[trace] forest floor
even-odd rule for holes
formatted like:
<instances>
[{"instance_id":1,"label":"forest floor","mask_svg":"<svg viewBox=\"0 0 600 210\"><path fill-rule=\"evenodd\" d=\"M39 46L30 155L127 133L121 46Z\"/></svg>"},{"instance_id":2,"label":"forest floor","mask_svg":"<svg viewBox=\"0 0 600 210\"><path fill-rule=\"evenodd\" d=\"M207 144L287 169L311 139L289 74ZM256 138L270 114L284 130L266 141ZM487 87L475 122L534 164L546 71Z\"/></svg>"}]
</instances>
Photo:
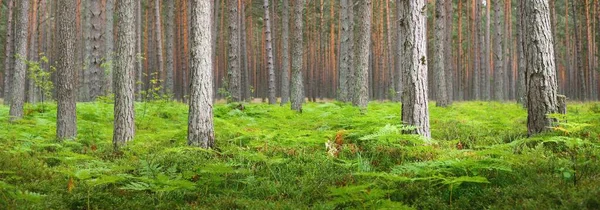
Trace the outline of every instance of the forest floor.
<instances>
[{"instance_id":1,"label":"forest floor","mask_svg":"<svg viewBox=\"0 0 600 210\"><path fill-rule=\"evenodd\" d=\"M17 123L8 124L8 107L0 105L0 209L341 209L379 209L383 208L400 209L599 209L600 202L600 103L570 103L567 118L553 132L530 138L526 137L526 111L515 103L477 102L458 102L447 108L430 106L432 141L418 136L401 134L403 130L412 129L400 125L400 104L371 102L367 114L359 114L359 109L340 102L305 104L302 115L278 105L246 104L244 111L237 109L235 105L217 104L214 110L215 120L216 150L206 150L186 146L187 108L184 104L168 102L136 103L136 139L119 152L114 152L111 145L113 114L113 106L108 102L78 103L78 139L74 141L56 142L55 137L56 104L26 105L25 118Z\"/></svg>"}]
</instances>

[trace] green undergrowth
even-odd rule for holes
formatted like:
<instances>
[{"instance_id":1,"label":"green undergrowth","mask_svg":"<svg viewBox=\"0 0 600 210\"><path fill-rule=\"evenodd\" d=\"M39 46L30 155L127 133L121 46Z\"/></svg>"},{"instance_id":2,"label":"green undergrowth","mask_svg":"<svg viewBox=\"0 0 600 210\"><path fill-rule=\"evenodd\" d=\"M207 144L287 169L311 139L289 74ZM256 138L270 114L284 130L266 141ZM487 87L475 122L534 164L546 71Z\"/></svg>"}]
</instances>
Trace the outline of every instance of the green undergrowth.
<instances>
[{"instance_id":1,"label":"green undergrowth","mask_svg":"<svg viewBox=\"0 0 600 210\"><path fill-rule=\"evenodd\" d=\"M8 124L8 107L0 106L0 209L515 209L598 209L600 205L600 167L598 163L600 130L600 103L570 104L568 116L555 116L562 120L554 132L528 138L526 134L526 111L514 103L460 102L446 108L431 107L432 140L401 133L415 128L401 125L400 104L371 102L366 113L350 105L341 103L308 103L300 114L283 107L263 104L246 104L242 110L236 105L217 104L214 110L217 149L207 150L186 146L187 108L185 104L165 102L136 103L136 139L118 153L111 149L113 107L109 102L78 103L78 139L59 143L55 138L56 104L26 105L25 118L15 123Z\"/></svg>"}]
</instances>

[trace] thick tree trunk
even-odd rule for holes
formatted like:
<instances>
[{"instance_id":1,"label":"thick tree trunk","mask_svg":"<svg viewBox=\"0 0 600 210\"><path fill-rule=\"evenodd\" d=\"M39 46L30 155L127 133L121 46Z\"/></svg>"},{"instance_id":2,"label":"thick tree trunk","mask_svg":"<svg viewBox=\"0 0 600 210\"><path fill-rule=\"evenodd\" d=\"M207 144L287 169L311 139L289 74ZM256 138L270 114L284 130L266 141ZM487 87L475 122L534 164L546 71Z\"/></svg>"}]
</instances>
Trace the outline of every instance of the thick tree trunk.
<instances>
[{"instance_id":1,"label":"thick tree trunk","mask_svg":"<svg viewBox=\"0 0 600 210\"><path fill-rule=\"evenodd\" d=\"M188 145L206 148L212 148L214 145L213 104L212 80L203 78L212 78L212 59L209 59L212 53L211 40L211 16L212 10L210 1L200 0L191 0L192 4L191 9L191 42L192 46L191 51L191 77L192 84L191 89L189 115L188 134Z\"/></svg>"},{"instance_id":2,"label":"thick tree trunk","mask_svg":"<svg viewBox=\"0 0 600 210\"><path fill-rule=\"evenodd\" d=\"M305 99L304 94L304 90L302 70L303 52L303 22L304 0L295 0L294 5L294 18L293 16L294 24L293 46L292 49L292 71L291 94L291 109L302 113L302 105Z\"/></svg>"},{"instance_id":3,"label":"thick tree trunk","mask_svg":"<svg viewBox=\"0 0 600 210\"><path fill-rule=\"evenodd\" d=\"M527 62L527 73L528 99L528 134L533 135L548 130L554 121L554 120L547 115L558 112L557 103L557 87L555 75L555 69L553 43L550 21L548 0L527 0L525 10L526 17L525 20L526 34L525 41L526 47L525 51Z\"/></svg>"},{"instance_id":4,"label":"thick tree trunk","mask_svg":"<svg viewBox=\"0 0 600 210\"><path fill-rule=\"evenodd\" d=\"M271 21L269 11L269 0L264 0L263 8L265 13L265 20L264 18L265 26L265 37L266 51L267 69L269 77L268 78L268 85L269 87L268 92L268 96L269 104L274 104L278 101L276 100L275 81L275 73L273 55L272 33L271 30Z\"/></svg>"},{"instance_id":5,"label":"thick tree trunk","mask_svg":"<svg viewBox=\"0 0 600 210\"><path fill-rule=\"evenodd\" d=\"M24 113L25 91L26 64L25 61L27 58L27 28L29 20L28 12L29 8L29 1L18 1L16 5L17 11L15 21L15 54L21 57L14 59L14 71L12 74L12 90L11 94L12 98L10 105L10 111L9 113L11 122L22 118Z\"/></svg>"},{"instance_id":6,"label":"thick tree trunk","mask_svg":"<svg viewBox=\"0 0 600 210\"><path fill-rule=\"evenodd\" d=\"M495 22L494 29L495 33L494 42L494 54L495 58L494 62L495 66L494 73L494 99L500 101L504 101L504 74L505 72L503 60L504 59L503 48L503 26L501 14L503 6L503 0L495 0L494 5L494 18Z\"/></svg>"},{"instance_id":7,"label":"thick tree trunk","mask_svg":"<svg viewBox=\"0 0 600 210\"><path fill-rule=\"evenodd\" d=\"M12 98L11 96L13 80L11 79L13 78L12 74L14 70L13 68L14 62L13 43L14 39L13 34L14 33L12 29L13 23L12 18L13 16L14 0L9 0L7 4L8 4L7 22L6 29L6 40L4 62L4 84L3 89L4 105L9 105Z\"/></svg>"},{"instance_id":8,"label":"thick tree trunk","mask_svg":"<svg viewBox=\"0 0 600 210\"><path fill-rule=\"evenodd\" d=\"M169 95L174 95L174 31L175 27L174 26L174 0L169 0L171 1L166 1L166 10L167 8L166 15L165 42L166 66L165 71L166 69L165 88L165 93Z\"/></svg>"},{"instance_id":9,"label":"thick tree trunk","mask_svg":"<svg viewBox=\"0 0 600 210\"><path fill-rule=\"evenodd\" d=\"M117 8L118 24L118 39L116 49L114 76L115 84L114 88L115 92L114 121L113 145L116 151L121 146L132 140L135 134L134 111L134 91L136 51L135 41L136 37L135 32L135 0L120 0Z\"/></svg>"},{"instance_id":10,"label":"thick tree trunk","mask_svg":"<svg viewBox=\"0 0 600 210\"><path fill-rule=\"evenodd\" d=\"M403 5L406 10L406 21L402 23L403 30L407 32L405 41L403 45L404 60L405 66L402 79L403 81L402 110L402 122L407 125L416 126L417 128L409 133L414 133L419 134L427 138L431 137L429 121L428 102L427 72L427 68L426 25L426 21L425 14L427 14L425 2L420 0L409 0L401 3L409 5Z\"/></svg>"},{"instance_id":11,"label":"thick tree trunk","mask_svg":"<svg viewBox=\"0 0 600 210\"><path fill-rule=\"evenodd\" d=\"M76 16L76 8L70 0L59 0L56 14L57 40L59 42L57 46L57 81L56 85L57 93L57 134L57 139L61 140L74 138L77 134L76 117L76 69L77 71L76 50L77 43L76 34L76 26L75 22Z\"/></svg>"},{"instance_id":12,"label":"thick tree trunk","mask_svg":"<svg viewBox=\"0 0 600 210\"><path fill-rule=\"evenodd\" d=\"M371 0L362 0L359 2L358 15L359 13L360 22L357 43L358 48L357 51L357 64L354 77L356 81L353 88L355 96L353 102L353 104L366 111L369 99L369 58L371 42L372 7L372 3Z\"/></svg>"},{"instance_id":13,"label":"thick tree trunk","mask_svg":"<svg viewBox=\"0 0 600 210\"><path fill-rule=\"evenodd\" d=\"M434 66L435 75L434 80L437 85L436 96L436 106L443 107L448 106L449 101L446 83L445 56L446 52L445 48L446 32L446 8L444 4L444 0L436 0L435 11L435 39L434 62Z\"/></svg>"},{"instance_id":14,"label":"thick tree trunk","mask_svg":"<svg viewBox=\"0 0 600 210\"><path fill-rule=\"evenodd\" d=\"M349 12L352 8L349 4L348 0L341 0L340 3L341 34L340 41L340 54L339 59L340 59L338 72L339 82L337 93L337 100L344 102L348 102L351 97L349 96L350 90L349 84L351 79L354 77L349 75L351 66L350 59L353 53L349 47L354 40L350 40L350 34L354 33L351 29L354 21L349 19Z\"/></svg>"},{"instance_id":15,"label":"thick tree trunk","mask_svg":"<svg viewBox=\"0 0 600 210\"><path fill-rule=\"evenodd\" d=\"M236 102L241 100L241 85L240 60L239 55L240 47L239 40L240 42L239 19L238 4L238 0L227 0L229 9L228 19L229 23L229 44L228 51L229 49L228 62L228 73L229 85L228 83L229 92L231 95L231 100Z\"/></svg>"},{"instance_id":16,"label":"thick tree trunk","mask_svg":"<svg viewBox=\"0 0 600 210\"><path fill-rule=\"evenodd\" d=\"M91 47L90 52L88 66L87 64L88 78L86 76L88 88L87 86L88 93L85 101L92 101L102 94L103 79L104 73L102 66L103 62L104 50L105 43L103 33L104 35L105 21L102 15L103 11L101 3L101 0L90 0L89 4L88 13L90 20L88 25L89 29L88 43Z\"/></svg>"},{"instance_id":17,"label":"thick tree trunk","mask_svg":"<svg viewBox=\"0 0 600 210\"><path fill-rule=\"evenodd\" d=\"M289 11L290 11L289 0L283 0L282 16L282 67L281 72L282 70L281 77L281 106L289 101L290 93L289 87L290 85L290 67L289 36L289 22L290 18Z\"/></svg>"},{"instance_id":18,"label":"thick tree trunk","mask_svg":"<svg viewBox=\"0 0 600 210\"><path fill-rule=\"evenodd\" d=\"M113 62L115 41L114 40L114 10L115 0L105 0L106 22L106 26L104 36L106 37L105 42L106 40L106 46L104 71L106 76L104 92L105 95L109 95L113 93L113 74L114 64Z\"/></svg>"}]
</instances>

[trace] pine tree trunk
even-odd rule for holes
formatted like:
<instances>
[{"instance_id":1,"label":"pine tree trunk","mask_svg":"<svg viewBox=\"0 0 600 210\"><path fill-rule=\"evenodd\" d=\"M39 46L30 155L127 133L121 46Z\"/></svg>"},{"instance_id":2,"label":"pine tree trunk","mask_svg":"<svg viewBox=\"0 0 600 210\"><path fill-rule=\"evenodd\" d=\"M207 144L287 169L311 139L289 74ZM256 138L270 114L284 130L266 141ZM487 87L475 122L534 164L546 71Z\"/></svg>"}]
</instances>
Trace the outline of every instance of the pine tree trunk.
<instances>
[{"instance_id":1,"label":"pine tree trunk","mask_svg":"<svg viewBox=\"0 0 600 210\"><path fill-rule=\"evenodd\" d=\"M453 33L453 17L454 13L452 3L452 1L445 1L446 13L446 18L445 45L444 49L445 69L446 75L445 73L448 98L448 104L451 104L454 99L454 84L453 86L454 78L454 71L452 59L453 59L452 41Z\"/></svg>"},{"instance_id":2,"label":"pine tree trunk","mask_svg":"<svg viewBox=\"0 0 600 210\"><path fill-rule=\"evenodd\" d=\"M29 8L29 1L17 1L16 7L15 28L15 35L14 40L15 54L21 58L14 58L14 72L12 72L12 90L11 94L12 98L10 105L10 121L15 121L21 119L24 113L25 91L26 64L25 61L27 58L27 28L29 20L28 12Z\"/></svg>"},{"instance_id":3,"label":"pine tree trunk","mask_svg":"<svg viewBox=\"0 0 600 210\"><path fill-rule=\"evenodd\" d=\"M494 54L495 58L494 65L495 63L494 76L494 99L500 101L504 101L504 74L505 72L503 64L503 60L504 56L503 51L503 27L501 14L503 6L503 0L495 0L494 5L494 15L495 25L494 32L495 30L494 45L494 49L495 53Z\"/></svg>"},{"instance_id":4,"label":"pine tree trunk","mask_svg":"<svg viewBox=\"0 0 600 210\"><path fill-rule=\"evenodd\" d=\"M371 0L362 0L358 3L359 5L358 12L360 20L357 43L358 48L357 51L357 64L354 77L356 82L353 89L355 94L353 104L357 106L362 110L366 110L369 99L369 58L371 42L372 7L372 3Z\"/></svg>"},{"instance_id":5,"label":"pine tree trunk","mask_svg":"<svg viewBox=\"0 0 600 210\"><path fill-rule=\"evenodd\" d=\"M518 45L517 49L518 59L518 66L517 70L518 74L517 94L517 102L521 104L525 108L527 105L527 98L526 75L526 62L524 52L525 41L524 37L525 29L524 31L525 25L524 15L525 6L524 2L520 1L518 10L517 31Z\"/></svg>"},{"instance_id":6,"label":"pine tree trunk","mask_svg":"<svg viewBox=\"0 0 600 210\"><path fill-rule=\"evenodd\" d=\"M165 93L169 95L173 95L174 93L174 34L174 0L166 1L166 10L167 8L166 15L165 42L166 66L165 71L166 69L165 88Z\"/></svg>"},{"instance_id":7,"label":"pine tree trunk","mask_svg":"<svg viewBox=\"0 0 600 210\"><path fill-rule=\"evenodd\" d=\"M212 59L204 59L212 55L211 38L212 34L207 32L211 31L212 24L211 23L212 4L208 1L202 0L191 0L192 4L191 9L191 38L191 80L192 82L190 100L188 132L188 144L192 146L196 146L204 148L212 148L214 145L213 104L212 80L203 78L212 78Z\"/></svg>"},{"instance_id":8,"label":"pine tree trunk","mask_svg":"<svg viewBox=\"0 0 600 210\"><path fill-rule=\"evenodd\" d=\"M434 67L435 76L434 80L437 85L436 98L436 106L440 107L444 107L448 106L449 101L446 83L445 56L443 56L447 53L445 49L446 31L445 27L446 25L446 8L444 4L444 0L436 0L435 11L435 34Z\"/></svg>"},{"instance_id":9,"label":"pine tree trunk","mask_svg":"<svg viewBox=\"0 0 600 210\"><path fill-rule=\"evenodd\" d=\"M420 0L409 0L401 3L409 5L403 5L406 10L406 20L401 25L407 33L402 52L406 54L403 61L405 64L402 80L403 84L402 107L402 122L409 125L418 127L409 133L419 134L427 138L431 137L429 122L428 101L427 72L426 37L426 21L425 14L427 14L425 2Z\"/></svg>"},{"instance_id":10,"label":"pine tree trunk","mask_svg":"<svg viewBox=\"0 0 600 210\"><path fill-rule=\"evenodd\" d=\"M271 21L269 12L269 0L264 0L263 8L265 13L265 20L264 18L265 26L265 37L266 49L267 69L269 77L268 78L268 85L269 87L268 92L268 96L269 104L274 104L278 101L276 100L275 81L275 73L273 55L272 33L271 30Z\"/></svg>"},{"instance_id":11,"label":"pine tree trunk","mask_svg":"<svg viewBox=\"0 0 600 210\"><path fill-rule=\"evenodd\" d=\"M350 43L354 41L350 39L350 34L354 33L351 29L354 21L349 19L349 11L353 7L350 7L348 0L341 0L340 3L341 34L340 43L340 58L338 74L339 80L338 78L339 83L337 92L337 96L338 100L344 102L348 102L350 97L349 96L350 86L349 88L350 80L354 77L349 75L351 66L350 59L353 53L349 47Z\"/></svg>"},{"instance_id":12,"label":"pine tree trunk","mask_svg":"<svg viewBox=\"0 0 600 210\"><path fill-rule=\"evenodd\" d=\"M90 52L89 62L87 66L88 68L89 76L85 78L88 80L87 85L88 94L85 101L94 101L97 97L102 95L103 80L104 72L102 66L103 62L105 41L104 40L105 36L104 35L105 21L102 16L103 11L102 9L101 0L90 0L88 11L89 9L90 21L88 27L89 32L88 43L91 47Z\"/></svg>"},{"instance_id":13,"label":"pine tree trunk","mask_svg":"<svg viewBox=\"0 0 600 210\"><path fill-rule=\"evenodd\" d=\"M294 5L294 18L293 16L294 24L293 46L292 49L292 70L291 93L291 109L302 113L302 105L305 99L304 94L304 88L302 71L303 55L303 22L304 0L295 0Z\"/></svg>"},{"instance_id":14,"label":"pine tree trunk","mask_svg":"<svg viewBox=\"0 0 600 210\"><path fill-rule=\"evenodd\" d=\"M397 62L395 68L396 74L398 77L396 78L395 97L395 101L401 101L403 89L404 71L407 65L403 62L407 60L405 53L404 47L406 43L406 39L408 32L406 31L407 17L407 9L408 4L403 0L396 0L397 13L397 24L396 22L398 36L396 45L395 58Z\"/></svg>"},{"instance_id":15,"label":"pine tree trunk","mask_svg":"<svg viewBox=\"0 0 600 210\"><path fill-rule=\"evenodd\" d=\"M143 89L143 71L144 71L142 58L147 57L143 53L142 49L143 33L142 27L143 23L142 18L142 6L141 1L136 1L135 9L136 17L136 71L135 81L136 85L136 100L141 102L142 98L141 92Z\"/></svg>"},{"instance_id":16,"label":"pine tree trunk","mask_svg":"<svg viewBox=\"0 0 600 210\"><path fill-rule=\"evenodd\" d=\"M558 112L557 103L557 89L554 58L553 41L551 29L549 11L548 0L526 0L525 12L526 16L524 25L527 33L525 39L526 47L525 51L527 62L527 73L528 99L528 134L533 135L548 130L554 121L554 120L547 115Z\"/></svg>"},{"instance_id":17,"label":"pine tree trunk","mask_svg":"<svg viewBox=\"0 0 600 210\"><path fill-rule=\"evenodd\" d=\"M29 35L30 39L29 39L27 60L33 62L37 62L38 60L37 44L37 40L34 35L37 34L38 29L37 18L38 1L33 1L31 7L31 13L29 14L30 20L30 31ZM39 99L38 95L39 93L38 87L35 80L28 77L27 75L28 86L27 91L27 101L33 104L37 103ZM31 72L27 71L28 76Z\"/></svg>"},{"instance_id":18,"label":"pine tree trunk","mask_svg":"<svg viewBox=\"0 0 600 210\"><path fill-rule=\"evenodd\" d=\"M118 24L118 39L116 49L114 75L115 84L114 89L115 95L114 118L114 124L113 145L116 151L121 146L132 140L135 134L134 111L134 88L135 74L136 50L135 41L136 37L135 32L135 28L136 18L134 13L136 5L134 0L120 0L117 8Z\"/></svg>"},{"instance_id":19,"label":"pine tree trunk","mask_svg":"<svg viewBox=\"0 0 600 210\"><path fill-rule=\"evenodd\" d=\"M155 18L154 16L155 26L155 36L157 67L156 65L157 70L157 74L155 75L155 79L157 79L157 85L159 85L164 84L163 80L165 77L164 64L162 40L162 28L161 23L160 0L155 0L154 7L154 12ZM167 93L164 91L166 91L165 87L161 87L164 89L162 89L163 93Z\"/></svg>"},{"instance_id":20,"label":"pine tree trunk","mask_svg":"<svg viewBox=\"0 0 600 210\"><path fill-rule=\"evenodd\" d=\"M14 40L12 27L13 25L13 16L14 0L7 1L8 7L6 31L6 40L4 62L4 84L3 89L4 105L9 105L12 98L11 95L13 84L13 79L12 81L13 76L14 56L13 50Z\"/></svg>"},{"instance_id":21,"label":"pine tree trunk","mask_svg":"<svg viewBox=\"0 0 600 210\"><path fill-rule=\"evenodd\" d=\"M477 100L481 100L481 89L480 85L481 83L480 78L481 72L481 62L483 58L482 51L482 43L481 24L481 0L476 0L473 10L475 11L475 17L474 21L476 21L471 25L475 27L472 29L473 33L473 48L471 48L473 53L473 76L472 74L473 83L472 85L473 99Z\"/></svg>"},{"instance_id":22,"label":"pine tree trunk","mask_svg":"<svg viewBox=\"0 0 600 210\"><path fill-rule=\"evenodd\" d=\"M491 5L491 0L487 0L485 10L486 14L486 18L485 41L485 50L483 55L485 56L484 61L484 67L482 67L483 72L482 77L483 86L482 90L482 98L485 100L491 100L491 86L490 82L491 78L491 40L491 11L490 12Z\"/></svg>"},{"instance_id":23,"label":"pine tree trunk","mask_svg":"<svg viewBox=\"0 0 600 210\"><path fill-rule=\"evenodd\" d=\"M240 11L240 23L241 33L240 40L241 66L240 64L241 70L241 79L242 99L246 101L251 101L252 97L251 96L251 90L249 82L249 70L248 57L247 38L246 19L246 15L245 11L246 9L246 5L245 1L242 1Z\"/></svg>"},{"instance_id":24,"label":"pine tree trunk","mask_svg":"<svg viewBox=\"0 0 600 210\"><path fill-rule=\"evenodd\" d=\"M231 95L231 100L236 102L241 100L241 87L240 85L241 81L239 50L240 52L240 46L239 42L240 40L239 21L238 4L238 0L228 0L229 12L228 16L229 26L229 44L228 67L229 65L228 73L229 85L228 83L229 92Z\"/></svg>"},{"instance_id":25,"label":"pine tree trunk","mask_svg":"<svg viewBox=\"0 0 600 210\"><path fill-rule=\"evenodd\" d=\"M283 0L282 17L282 69L281 78L281 106L289 101L290 93L289 87L290 85L290 67L289 36L289 23L290 17L289 10L290 12L289 0Z\"/></svg>"},{"instance_id":26,"label":"pine tree trunk","mask_svg":"<svg viewBox=\"0 0 600 210\"><path fill-rule=\"evenodd\" d=\"M57 81L56 85L57 91L57 139L61 140L74 138L77 134L76 117L76 76L77 64L75 55L77 45L75 17L76 19L76 5L72 4L71 0L59 0L56 15L56 22L58 42L57 59Z\"/></svg>"},{"instance_id":27,"label":"pine tree trunk","mask_svg":"<svg viewBox=\"0 0 600 210\"><path fill-rule=\"evenodd\" d=\"M574 56L577 68L576 71L578 73L577 78L577 82L579 86L577 89L579 89L577 95L579 100L586 101L587 99L586 95L587 90L586 81L583 64L582 45L581 38L579 35L579 27L577 21L577 15L575 7L576 7L574 0L571 0L572 12L573 12L572 16L573 20L575 43L575 54Z\"/></svg>"},{"instance_id":28,"label":"pine tree trunk","mask_svg":"<svg viewBox=\"0 0 600 210\"><path fill-rule=\"evenodd\" d=\"M114 53L114 20L113 22L115 0L105 0L106 22L105 35L104 33L106 44L105 60L104 71L106 76L104 92L105 95L110 95L113 91L113 71L114 65L113 61Z\"/></svg>"}]
</instances>

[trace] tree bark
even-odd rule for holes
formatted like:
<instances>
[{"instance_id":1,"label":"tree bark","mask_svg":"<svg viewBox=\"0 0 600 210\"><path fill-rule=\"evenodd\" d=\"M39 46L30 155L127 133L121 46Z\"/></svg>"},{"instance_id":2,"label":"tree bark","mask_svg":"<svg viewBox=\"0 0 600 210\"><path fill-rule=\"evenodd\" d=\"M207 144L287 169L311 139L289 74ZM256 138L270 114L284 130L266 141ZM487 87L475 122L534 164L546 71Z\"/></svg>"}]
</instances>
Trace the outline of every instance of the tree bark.
<instances>
[{"instance_id":1,"label":"tree bark","mask_svg":"<svg viewBox=\"0 0 600 210\"><path fill-rule=\"evenodd\" d=\"M135 79L136 83L136 99L141 102L142 96L141 92L143 89L143 72L144 70L143 65L143 61L146 55L144 55L142 50L143 32L142 27L143 23L142 18L142 6L141 1L136 1L135 9L136 15L136 73Z\"/></svg>"},{"instance_id":2,"label":"tree bark","mask_svg":"<svg viewBox=\"0 0 600 210\"><path fill-rule=\"evenodd\" d=\"M495 26L494 30L495 32L494 43L495 58L494 65L495 63L494 77L494 81L495 85L494 90L494 99L500 101L504 100L504 74L505 72L503 62L504 57L503 50L503 27L501 14L503 6L503 0L495 0L494 7L494 12Z\"/></svg>"},{"instance_id":3,"label":"tree bark","mask_svg":"<svg viewBox=\"0 0 600 210\"><path fill-rule=\"evenodd\" d=\"M174 34L174 0L169 0L165 2L167 3L166 8L167 8L166 15L165 42L166 66L165 71L166 69L165 88L165 93L169 95L173 95L174 93Z\"/></svg>"},{"instance_id":4,"label":"tree bark","mask_svg":"<svg viewBox=\"0 0 600 210\"><path fill-rule=\"evenodd\" d=\"M408 32L406 31L407 17L407 9L408 4L403 0L396 0L397 14L397 24L396 22L398 36L396 46L396 50L395 54L397 63L395 67L395 71L398 76L396 79L395 96L395 101L401 101L403 89L404 69L408 66L403 62L407 59L404 51L404 46Z\"/></svg>"},{"instance_id":5,"label":"tree bark","mask_svg":"<svg viewBox=\"0 0 600 210\"><path fill-rule=\"evenodd\" d=\"M115 53L114 50L115 45L114 36L114 10L115 0L105 0L106 26L104 36L106 37L105 42L106 40L106 46L104 71L106 76L104 92L105 92L105 95L110 95L113 91L113 71L114 67L113 58Z\"/></svg>"},{"instance_id":6,"label":"tree bark","mask_svg":"<svg viewBox=\"0 0 600 210\"><path fill-rule=\"evenodd\" d=\"M269 104L274 104L278 101L276 100L275 81L275 73L273 55L272 33L271 30L271 21L269 11L269 0L264 0L263 9L264 9L265 17L264 21L265 23L265 37L266 49L267 69L269 77L268 80L269 89L268 90L268 98Z\"/></svg>"},{"instance_id":7,"label":"tree bark","mask_svg":"<svg viewBox=\"0 0 600 210\"><path fill-rule=\"evenodd\" d=\"M74 138L77 134L76 117L76 93L75 91L77 62L75 53L77 44L75 18L76 20L76 6L69 0L59 0L58 3L56 23L58 40L58 46L56 63L57 67L57 81L56 85L57 93L57 139L61 140Z\"/></svg>"},{"instance_id":8,"label":"tree bark","mask_svg":"<svg viewBox=\"0 0 600 210\"><path fill-rule=\"evenodd\" d=\"M18 1L16 7L17 11L15 21L15 54L21 57L14 59L14 71L12 74L12 90L11 94L12 98L10 105L10 121L15 121L23 118L24 111L23 107L25 100L25 89L26 65L25 61L27 58L27 28L29 20L28 12L29 8L29 1Z\"/></svg>"},{"instance_id":9,"label":"tree bark","mask_svg":"<svg viewBox=\"0 0 600 210\"><path fill-rule=\"evenodd\" d=\"M574 0L571 0L573 24L574 27L575 47L576 48L574 57L576 61L577 66L576 73L578 71L577 80L579 87L577 87L579 93L577 95L579 100L586 101L587 99L586 95L587 91L586 81L583 64L582 47L581 37L579 35L579 29L577 21L577 15L575 7L576 7Z\"/></svg>"},{"instance_id":10,"label":"tree bark","mask_svg":"<svg viewBox=\"0 0 600 210\"><path fill-rule=\"evenodd\" d=\"M240 40L239 23L238 0L227 0L229 8L229 46L228 65L229 67L228 72L228 76L229 82L228 86L232 101L236 102L241 100L241 92L240 79L241 75L240 70L240 60L239 56L240 46L239 42Z\"/></svg>"},{"instance_id":11,"label":"tree bark","mask_svg":"<svg viewBox=\"0 0 600 210\"><path fill-rule=\"evenodd\" d=\"M282 105L288 102L290 97L290 88L289 90L290 82L290 67L289 36L289 23L290 17L289 10L290 12L289 0L283 0L282 16L282 57L281 90L281 105Z\"/></svg>"},{"instance_id":12,"label":"tree bark","mask_svg":"<svg viewBox=\"0 0 600 210\"><path fill-rule=\"evenodd\" d=\"M86 101L92 101L102 94L103 79L104 72L102 67L103 61L105 41L104 40L105 36L104 35L105 21L102 16L103 11L101 4L101 0L90 0L89 3L88 14L90 19L88 27L89 32L88 41L90 48L89 62L87 66L88 76L86 79L88 80L87 85L88 94L86 96Z\"/></svg>"},{"instance_id":13,"label":"tree bark","mask_svg":"<svg viewBox=\"0 0 600 210\"><path fill-rule=\"evenodd\" d=\"M359 12L360 22L357 43L358 47L357 52L357 64L354 77L356 81L353 88L355 95L353 102L354 105L358 106L362 110L366 110L369 99L369 58L371 42L372 7L372 3L371 0L361 0L359 3L358 14Z\"/></svg>"},{"instance_id":14,"label":"tree bark","mask_svg":"<svg viewBox=\"0 0 600 210\"><path fill-rule=\"evenodd\" d=\"M518 11L517 31L518 45L517 49L518 59L518 67L517 69L518 73L517 98L517 102L521 104L525 109L527 106L527 97L526 74L526 62L524 53L525 41L524 35L525 31L524 29L525 25L525 21L524 16L525 6L524 1L520 1Z\"/></svg>"},{"instance_id":15,"label":"tree bark","mask_svg":"<svg viewBox=\"0 0 600 210\"><path fill-rule=\"evenodd\" d=\"M154 12L155 18L154 16L155 26L155 40L156 46L157 72L158 72L156 76L155 75L155 79L157 79L159 85L164 84L163 80L165 77L164 64L162 40L162 31L161 20L160 5L160 0L155 0L154 7ZM165 87L161 87L164 89L162 89L163 93L167 93Z\"/></svg>"},{"instance_id":16,"label":"tree bark","mask_svg":"<svg viewBox=\"0 0 600 210\"><path fill-rule=\"evenodd\" d=\"M354 31L353 30L354 20L350 18L353 11L351 3L351 0L340 0L340 7L341 31L340 44L340 58L338 74L339 79L338 80L339 83L338 88L338 100L345 102L351 101L352 87L354 77L353 72L353 59L352 59L354 52L351 47L354 41L353 38Z\"/></svg>"},{"instance_id":17,"label":"tree bark","mask_svg":"<svg viewBox=\"0 0 600 210\"><path fill-rule=\"evenodd\" d=\"M189 115L188 134L188 144L192 146L196 146L204 148L212 148L214 145L213 104L212 80L207 78L212 78L212 59L209 59L212 53L211 40L212 33L211 32L211 14L212 10L210 1L200 0L191 0L192 4L191 9L191 46L191 80L192 82L191 89Z\"/></svg>"},{"instance_id":18,"label":"tree bark","mask_svg":"<svg viewBox=\"0 0 600 210\"><path fill-rule=\"evenodd\" d=\"M528 109L528 134L531 135L543 132L548 130L555 120L547 115L558 112L557 103L557 87L555 75L554 51L549 12L548 0L527 0L525 10L526 18L524 26L526 27L526 34L525 41L526 47L525 51L527 62Z\"/></svg>"},{"instance_id":19,"label":"tree bark","mask_svg":"<svg viewBox=\"0 0 600 210\"><path fill-rule=\"evenodd\" d=\"M10 105L13 80L12 81L13 76L12 75L14 63L13 42L14 40L12 27L13 25L13 16L14 0L7 1L8 7L6 31L6 40L4 62L4 84L3 89L4 105Z\"/></svg>"},{"instance_id":20,"label":"tree bark","mask_svg":"<svg viewBox=\"0 0 600 210\"><path fill-rule=\"evenodd\" d=\"M38 22L37 24L38 19L37 15L38 5L38 1L33 1L31 7L31 13L29 14L30 20L30 31L29 35L30 39L29 39L27 60L31 62L37 62L38 60L37 44L37 40L35 36L38 30ZM39 93L39 89L37 85L35 80L30 78L31 72L27 71L27 79L28 83L27 94L27 101L32 104L37 103L39 99L38 95Z\"/></svg>"},{"instance_id":21,"label":"tree bark","mask_svg":"<svg viewBox=\"0 0 600 210\"><path fill-rule=\"evenodd\" d=\"M445 64L445 73L447 90L448 98L447 96L448 101L448 105L451 104L454 99L454 84L453 86L454 78L453 73L454 71L452 59L453 59L452 41L453 33L453 10L452 1L445 1L446 13L446 25L444 54Z\"/></svg>"},{"instance_id":22,"label":"tree bark","mask_svg":"<svg viewBox=\"0 0 600 210\"><path fill-rule=\"evenodd\" d=\"M304 0L295 0L294 5L294 18L293 16L294 24L293 46L292 49L292 71L291 94L291 109L302 113L302 105L305 99L304 95L303 78L302 72L303 50L303 22Z\"/></svg>"},{"instance_id":23,"label":"tree bark","mask_svg":"<svg viewBox=\"0 0 600 210\"><path fill-rule=\"evenodd\" d=\"M135 134L134 109L134 91L136 52L135 42L136 38L135 31L135 17L134 13L136 5L134 0L121 0L117 8L118 24L118 39L116 47L115 66L114 70L115 88L114 124L113 145L116 150L133 139Z\"/></svg>"},{"instance_id":24,"label":"tree bark","mask_svg":"<svg viewBox=\"0 0 600 210\"><path fill-rule=\"evenodd\" d=\"M434 65L435 76L434 80L437 85L436 98L436 106L441 107L447 107L449 102L446 81L445 59L446 49L445 51L446 31L445 27L446 25L446 9L444 4L444 0L436 0L435 11L435 36Z\"/></svg>"},{"instance_id":25,"label":"tree bark","mask_svg":"<svg viewBox=\"0 0 600 210\"><path fill-rule=\"evenodd\" d=\"M406 20L402 25L407 33L406 38L403 44L404 61L405 65L402 80L404 88L402 98L402 122L409 125L418 127L409 133L419 134L427 138L431 137L429 121L428 102L427 69L426 25L426 21L425 14L427 14L425 2L420 0L402 1L406 10Z\"/></svg>"},{"instance_id":26,"label":"tree bark","mask_svg":"<svg viewBox=\"0 0 600 210\"><path fill-rule=\"evenodd\" d=\"M485 100L490 100L491 90L491 86L490 82L491 78L490 73L491 75L491 33L490 28L491 30L491 14L490 9L491 7L490 0L486 0L485 10L486 14L486 18L485 41L485 50L483 55L485 56L484 61L484 67L482 67L483 72L482 77L483 77L482 81L483 85L482 92L482 98Z\"/></svg>"}]
</instances>

